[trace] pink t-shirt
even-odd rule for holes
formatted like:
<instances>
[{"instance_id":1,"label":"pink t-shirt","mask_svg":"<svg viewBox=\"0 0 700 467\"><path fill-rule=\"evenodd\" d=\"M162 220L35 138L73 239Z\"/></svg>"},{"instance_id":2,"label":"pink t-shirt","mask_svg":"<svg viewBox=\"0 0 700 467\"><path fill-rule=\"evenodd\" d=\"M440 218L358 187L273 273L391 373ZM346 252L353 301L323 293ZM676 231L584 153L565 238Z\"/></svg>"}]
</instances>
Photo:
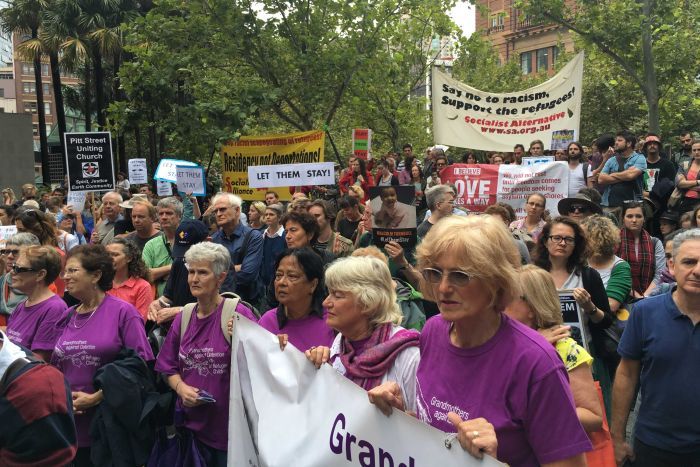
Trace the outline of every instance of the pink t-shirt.
<instances>
[{"instance_id":1,"label":"pink t-shirt","mask_svg":"<svg viewBox=\"0 0 700 467\"><path fill-rule=\"evenodd\" d=\"M63 327L59 325L65 316L67 308L66 304L57 294L37 304L27 307L26 300L19 304L9 318L6 332L10 340L33 351L53 351L57 341L62 332Z\"/></svg>"},{"instance_id":2,"label":"pink t-shirt","mask_svg":"<svg viewBox=\"0 0 700 467\"><path fill-rule=\"evenodd\" d=\"M182 406L182 401L178 396L176 410L184 412L184 426L193 432L197 439L208 446L221 450L227 450L231 352L231 348L222 331L221 326L222 301L216 311L205 318L197 318L197 306L193 311L188 325L181 340L180 331L182 313L176 316L158 355L155 370L166 375L179 374L186 384L195 388L206 391L212 395L216 402L203 404L196 407L189 408ZM239 303L236 308L236 312L256 322L254 314L246 307Z\"/></svg>"},{"instance_id":3,"label":"pink t-shirt","mask_svg":"<svg viewBox=\"0 0 700 467\"><path fill-rule=\"evenodd\" d=\"M455 432L454 426L447 420L447 412L455 412L465 420L483 417L495 427L498 440L498 460L514 466L535 466L568 458L591 449L591 444L577 416L565 369L553 346L535 331L502 314L503 321L495 336L481 346L465 349L454 346L449 337L450 324L439 315L429 319L421 334L421 358L416 377L417 414L421 420L445 432Z\"/></svg>"},{"instance_id":4,"label":"pink t-shirt","mask_svg":"<svg viewBox=\"0 0 700 467\"><path fill-rule=\"evenodd\" d=\"M119 352L124 348L134 349L144 360L149 361L154 359L145 331L143 320L136 309L132 305L106 294L104 300L93 313L77 314L72 307L68 312L70 316L65 327L56 344L51 363L63 372L70 385L72 391L80 391L94 394L93 378L99 368L113 362ZM90 446L89 428L95 409L91 408L81 415L75 415L79 447Z\"/></svg>"},{"instance_id":5,"label":"pink t-shirt","mask_svg":"<svg viewBox=\"0 0 700 467\"><path fill-rule=\"evenodd\" d=\"M151 285L147 281L142 278L135 278L131 277L118 286L115 286L106 293L112 296L121 299L131 304L138 310L144 321L146 321L148 312L148 308L150 304L154 299L154 291Z\"/></svg>"},{"instance_id":6,"label":"pink t-shirt","mask_svg":"<svg viewBox=\"0 0 700 467\"><path fill-rule=\"evenodd\" d=\"M289 342L302 352L307 350L313 346L323 346L330 347L335 337L333 329L328 326L325 321L326 317L326 309L322 317L310 315L298 320L288 320L284 328L280 329L278 323L276 315L278 308L273 308L265 313L261 318L259 322L260 326L274 334L287 334Z\"/></svg>"}]
</instances>

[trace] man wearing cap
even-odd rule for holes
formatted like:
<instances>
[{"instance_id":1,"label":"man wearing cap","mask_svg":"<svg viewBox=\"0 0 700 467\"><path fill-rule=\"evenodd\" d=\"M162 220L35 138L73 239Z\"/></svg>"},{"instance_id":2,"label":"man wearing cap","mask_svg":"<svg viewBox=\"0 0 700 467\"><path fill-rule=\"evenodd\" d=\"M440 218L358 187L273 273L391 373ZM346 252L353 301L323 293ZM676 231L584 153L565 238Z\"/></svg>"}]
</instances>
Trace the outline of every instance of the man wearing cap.
<instances>
[{"instance_id":1,"label":"man wearing cap","mask_svg":"<svg viewBox=\"0 0 700 467\"><path fill-rule=\"evenodd\" d=\"M142 259L149 269L151 281L155 283L157 296L162 295L169 274L171 269L172 259L172 250L174 246L176 231L180 223L183 213L183 205L176 197L168 197L160 200L156 207L158 218L163 234L147 242L144 247L142 255Z\"/></svg>"},{"instance_id":2,"label":"man wearing cap","mask_svg":"<svg viewBox=\"0 0 700 467\"><path fill-rule=\"evenodd\" d=\"M208 237L208 226L199 220L183 220L176 229L172 251L173 262L162 295L149 305L148 319L159 324L171 321L180 311L182 306L196 301L190 291L187 280L188 273L184 260L185 254L192 245L205 241Z\"/></svg>"},{"instance_id":3,"label":"man wearing cap","mask_svg":"<svg viewBox=\"0 0 700 467\"><path fill-rule=\"evenodd\" d=\"M247 302L254 304L263 290L259 280L263 251L263 238L261 232L241 223L241 198L230 193L221 192L213 197L211 204L219 229L212 237L212 242L221 244L227 248L231 255L231 268L221 288L221 292L234 292Z\"/></svg>"},{"instance_id":4,"label":"man wearing cap","mask_svg":"<svg viewBox=\"0 0 700 467\"><path fill-rule=\"evenodd\" d=\"M147 199L135 198L140 195L134 195L136 196L128 201L131 208L131 220L135 231L130 233L125 238L138 246L141 253L147 242L157 237L162 236L162 233L154 226L157 214L156 209Z\"/></svg>"},{"instance_id":5,"label":"man wearing cap","mask_svg":"<svg viewBox=\"0 0 700 467\"><path fill-rule=\"evenodd\" d=\"M120 205L123 201L122 196L116 192L107 192L102 198L102 218L96 226L91 235L91 243L100 243L104 245L109 244L114 237L114 229L116 222L124 219L121 214Z\"/></svg>"},{"instance_id":6,"label":"man wearing cap","mask_svg":"<svg viewBox=\"0 0 700 467\"><path fill-rule=\"evenodd\" d=\"M661 149L662 147L660 138L654 134L650 133L646 136L643 148L646 155L647 165L646 173L648 177L646 182L647 187L645 195L652 191L654 185L662 180L668 180L667 184L670 183L671 191L675 182L676 170L674 165L670 160L661 157Z\"/></svg>"},{"instance_id":7,"label":"man wearing cap","mask_svg":"<svg viewBox=\"0 0 700 467\"><path fill-rule=\"evenodd\" d=\"M594 203L590 197L584 193L579 192L574 196L560 200L558 204L558 210L561 215L570 217L580 223L585 218L594 214L603 214L602 208L598 204Z\"/></svg>"}]
</instances>

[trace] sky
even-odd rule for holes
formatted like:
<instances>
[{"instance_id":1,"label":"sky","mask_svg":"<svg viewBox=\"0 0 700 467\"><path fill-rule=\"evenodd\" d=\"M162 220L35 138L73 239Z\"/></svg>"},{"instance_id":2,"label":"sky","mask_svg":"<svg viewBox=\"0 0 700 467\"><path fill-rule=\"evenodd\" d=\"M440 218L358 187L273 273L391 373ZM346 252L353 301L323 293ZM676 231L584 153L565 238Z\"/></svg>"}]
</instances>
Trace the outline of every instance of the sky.
<instances>
[{"instance_id":1,"label":"sky","mask_svg":"<svg viewBox=\"0 0 700 467\"><path fill-rule=\"evenodd\" d=\"M460 26L464 33L465 37L467 37L473 33L475 29L475 7L464 1L460 1L450 12L450 16L457 25Z\"/></svg>"}]
</instances>

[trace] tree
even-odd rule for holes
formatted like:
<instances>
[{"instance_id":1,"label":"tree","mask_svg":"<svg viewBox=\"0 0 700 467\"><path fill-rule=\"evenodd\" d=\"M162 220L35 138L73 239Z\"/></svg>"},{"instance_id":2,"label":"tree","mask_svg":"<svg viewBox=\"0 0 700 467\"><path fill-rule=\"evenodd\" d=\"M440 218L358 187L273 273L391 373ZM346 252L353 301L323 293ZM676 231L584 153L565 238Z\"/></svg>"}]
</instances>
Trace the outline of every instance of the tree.
<instances>
[{"instance_id":1,"label":"tree","mask_svg":"<svg viewBox=\"0 0 700 467\"><path fill-rule=\"evenodd\" d=\"M605 2L583 0L570 6L566 0L520 0L515 4L537 20L562 25L579 36L587 48L594 48L611 59L636 86L645 98L649 131L660 133L661 123L660 101L679 81L688 82L697 79L700 38L697 33L700 20L700 3L696 0L681 1L669 0L612 0Z\"/></svg>"}]
</instances>

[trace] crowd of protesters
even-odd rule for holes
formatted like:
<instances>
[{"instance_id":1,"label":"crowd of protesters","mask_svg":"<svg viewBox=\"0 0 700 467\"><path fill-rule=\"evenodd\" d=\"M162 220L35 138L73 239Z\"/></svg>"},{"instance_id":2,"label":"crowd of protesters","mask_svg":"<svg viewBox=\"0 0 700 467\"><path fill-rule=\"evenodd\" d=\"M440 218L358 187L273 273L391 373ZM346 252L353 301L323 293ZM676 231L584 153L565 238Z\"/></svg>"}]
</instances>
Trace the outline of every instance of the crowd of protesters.
<instances>
[{"instance_id":1,"label":"crowd of protesters","mask_svg":"<svg viewBox=\"0 0 700 467\"><path fill-rule=\"evenodd\" d=\"M81 210L69 204L63 187L45 193L26 183L17 197L11 188L3 189L0 224L17 227L0 252L0 465L47 466L226 465L231 351L234 313L239 313L278 337L281 351L294 345L317 367L328 364L367 392L369 401L386 414L399 409L442 431L454 433L466 456L492 456L512 466L700 466L700 404L694 393L700 370L700 225L700 145L688 131L680 135L680 151L668 154L658 135L621 132L601 136L588 146L572 141L565 150L547 152L541 140L515 145L512 153L464 154L457 158L437 146L416 157L410 144L377 159L349 158L346 169L338 170L336 186L290 187L291 202L281 201L276 191L260 192L259 199L245 203L237 195L221 192L203 199L184 193L158 199L147 185L131 185L121 173L115 191L87 197ZM440 179L451 164L523 164L523 158L550 156L569 165L568 196L558 202L556 217L547 210L547 197L535 192L527 197L520 220L510 205L499 202L476 214L458 205L456 188ZM418 246L409 252L393 240L380 249L373 245L374 214L368 200L370 188L381 187L394 199L399 185L414 187ZM564 323L558 296L569 291L581 312L583 332Z\"/></svg>"}]
</instances>

